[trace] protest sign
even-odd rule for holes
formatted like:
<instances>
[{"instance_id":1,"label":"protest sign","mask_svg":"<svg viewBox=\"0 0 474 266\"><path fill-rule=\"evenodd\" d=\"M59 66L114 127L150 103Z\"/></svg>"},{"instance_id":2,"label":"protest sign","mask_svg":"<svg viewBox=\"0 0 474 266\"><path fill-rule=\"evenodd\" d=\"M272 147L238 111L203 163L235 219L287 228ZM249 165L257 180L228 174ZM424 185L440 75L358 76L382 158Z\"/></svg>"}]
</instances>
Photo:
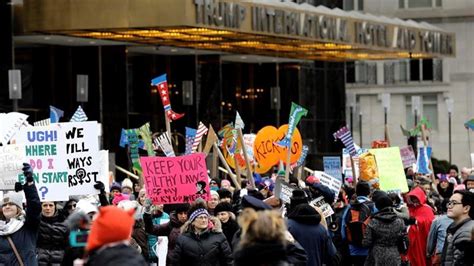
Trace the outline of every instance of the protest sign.
<instances>
[{"instance_id":1,"label":"protest sign","mask_svg":"<svg viewBox=\"0 0 474 266\"><path fill-rule=\"evenodd\" d=\"M107 150L100 150L99 153L99 161L98 163L100 167L99 172L99 181L103 182L105 187L105 191L109 193L110 184L111 184L109 172L109 151Z\"/></svg>"},{"instance_id":2,"label":"protest sign","mask_svg":"<svg viewBox=\"0 0 474 266\"><path fill-rule=\"evenodd\" d=\"M295 188L289 185L289 183L285 182L283 179L279 178L276 181L274 191L274 195L280 199L285 203L290 203L290 199L292 195L292 192Z\"/></svg>"},{"instance_id":3,"label":"protest sign","mask_svg":"<svg viewBox=\"0 0 474 266\"><path fill-rule=\"evenodd\" d=\"M400 149L397 147L389 147L391 148L371 149L370 152L375 155L379 176L379 182L381 190L388 191L399 191L403 193L408 192L408 187L400 154Z\"/></svg>"},{"instance_id":4,"label":"protest sign","mask_svg":"<svg viewBox=\"0 0 474 266\"><path fill-rule=\"evenodd\" d=\"M342 152L342 171L344 174L345 178L354 178L353 176L351 158L350 160L350 155L347 149L344 148ZM354 156L353 159L355 167L355 172L357 176L356 175L357 179L359 175L359 160L358 156Z\"/></svg>"},{"instance_id":5,"label":"protest sign","mask_svg":"<svg viewBox=\"0 0 474 266\"><path fill-rule=\"evenodd\" d=\"M190 203L194 201L198 198L209 199L209 188L206 164L204 153L192 153L194 154L176 157L141 157L140 162L142 166L145 186L148 196L152 199L154 203L160 204L181 203Z\"/></svg>"},{"instance_id":6,"label":"protest sign","mask_svg":"<svg viewBox=\"0 0 474 266\"><path fill-rule=\"evenodd\" d=\"M287 148L278 145L278 143L285 138L285 134L287 133L288 125L284 125L277 129L272 126L267 126L263 128L258 132L254 142L254 155L256 160L262 169L271 167L277 164L281 161L286 162L287 152ZM301 135L298 129L296 127L293 134L292 141L290 146L291 150L290 164L296 163L301 156L303 145ZM260 172L256 170L257 173L263 173L265 172Z\"/></svg>"},{"instance_id":7,"label":"protest sign","mask_svg":"<svg viewBox=\"0 0 474 266\"><path fill-rule=\"evenodd\" d=\"M471 167L473 167L474 169L474 153L471 153Z\"/></svg>"},{"instance_id":8,"label":"protest sign","mask_svg":"<svg viewBox=\"0 0 474 266\"><path fill-rule=\"evenodd\" d=\"M324 216L324 218L330 217L333 213L334 215L334 211L332 208L329 204L325 202L324 197L321 196L315 199L310 202L310 205L320 208L320 209Z\"/></svg>"},{"instance_id":9,"label":"protest sign","mask_svg":"<svg viewBox=\"0 0 474 266\"><path fill-rule=\"evenodd\" d=\"M69 195L84 195L97 194L97 190L93 186L97 181L101 180L103 182L107 180L103 179L99 179L99 173L101 168L99 163L100 159L100 155L98 147L98 131L97 122L93 121L88 122L66 123L61 123L62 128L61 137L61 147L65 147L65 157L67 164Z\"/></svg>"},{"instance_id":10,"label":"protest sign","mask_svg":"<svg viewBox=\"0 0 474 266\"><path fill-rule=\"evenodd\" d=\"M340 180L342 180L341 164L341 160L340 157L336 156L332 157L333 156L324 156L323 158L324 172L331 176L336 178Z\"/></svg>"},{"instance_id":11,"label":"protest sign","mask_svg":"<svg viewBox=\"0 0 474 266\"><path fill-rule=\"evenodd\" d=\"M21 113L13 112L9 112L11 113L0 113L0 142L4 145L6 145L15 135L24 124L25 123L27 123L26 119L29 116Z\"/></svg>"},{"instance_id":12,"label":"protest sign","mask_svg":"<svg viewBox=\"0 0 474 266\"><path fill-rule=\"evenodd\" d=\"M319 178L321 184L327 187L332 191L335 193L335 199L337 199L340 189L342 185L342 181L339 179L329 175L327 173L320 171L314 171L313 174L314 176Z\"/></svg>"},{"instance_id":13,"label":"protest sign","mask_svg":"<svg viewBox=\"0 0 474 266\"><path fill-rule=\"evenodd\" d=\"M33 170L33 176L41 200L48 201L59 201L68 200L68 174L64 141L61 137L62 130L61 123L55 123L48 126L41 126L28 128L18 133L17 142L24 144L24 153L26 160L31 166ZM24 175L19 173L18 178L20 182L24 182Z\"/></svg>"},{"instance_id":14,"label":"protest sign","mask_svg":"<svg viewBox=\"0 0 474 266\"><path fill-rule=\"evenodd\" d=\"M0 190L13 190L15 182L17 182L18 178L18 174L22 172L23 163L26 162L24 151L24 145L13 144L9 145L0 146Z\"/></svg>"},{"instance_id":15,"label":"protest sign","mask_svg":"<svg viewBox=\"0 0 474 266\"><path fill-rule=\"evenodd\" d=\"M402 159L403 167L406 168L410 167L414 164L415 164L417 160L416 159L412 146L408 145L410 146L407 146L400 148L400 154Z\"/></svg>"}]
</instances>

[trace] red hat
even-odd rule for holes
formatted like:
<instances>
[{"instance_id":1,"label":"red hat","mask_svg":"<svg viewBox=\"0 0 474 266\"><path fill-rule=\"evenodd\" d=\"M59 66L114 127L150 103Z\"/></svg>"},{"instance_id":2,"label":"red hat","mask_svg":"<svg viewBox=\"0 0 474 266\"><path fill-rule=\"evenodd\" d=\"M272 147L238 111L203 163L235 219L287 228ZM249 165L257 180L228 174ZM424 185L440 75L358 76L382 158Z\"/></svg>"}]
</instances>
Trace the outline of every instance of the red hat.
<instances>
[{"instance_id":1,"label":"red hat","mask_svg":"<svg viewBox=\"0 0 474 266\"><path fill-rule=\"evenodd\" d=\"M320 182L319 178L316 177L312 175L310 177L309 175L306 179L306 183L311 184L311 185L315 183L319 183Z\"/></svg>"},{"instance_id":2,"label":"red hat","mask_svg":"<svg viewBox=\"0 0 474 266\"><path fill-rule=\"evenodd\" d=\"M87 243L86 250L90 251L109 243L128 240L131 238L134 222L134 214L135 210L133 209L126 211L114 206L108 206L100 208L98 217L92 224Z\"/></svg>"}]
</instances>

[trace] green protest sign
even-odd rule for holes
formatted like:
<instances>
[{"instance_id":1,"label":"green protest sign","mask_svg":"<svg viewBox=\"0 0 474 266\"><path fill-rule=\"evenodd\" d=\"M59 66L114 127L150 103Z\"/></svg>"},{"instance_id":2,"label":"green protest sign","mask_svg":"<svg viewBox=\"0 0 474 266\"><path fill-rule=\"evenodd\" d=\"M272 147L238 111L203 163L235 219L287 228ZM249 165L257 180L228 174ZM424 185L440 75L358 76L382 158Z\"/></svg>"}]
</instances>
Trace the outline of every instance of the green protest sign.
<instances>
[{"instance_id":1,"label":"green protest sign","mask_svg":"<svg viewBox=\"0 0 474 266\"><path fill-rule=\"evenodd\" d=\"M408 191L408 187L401 158L400 151L399 147L391 147L389 148L370 149L369 152L375 155L379 176L379 181L381 190L386 191L400 191L404 193Z\"/></svg>"}]
</instances>

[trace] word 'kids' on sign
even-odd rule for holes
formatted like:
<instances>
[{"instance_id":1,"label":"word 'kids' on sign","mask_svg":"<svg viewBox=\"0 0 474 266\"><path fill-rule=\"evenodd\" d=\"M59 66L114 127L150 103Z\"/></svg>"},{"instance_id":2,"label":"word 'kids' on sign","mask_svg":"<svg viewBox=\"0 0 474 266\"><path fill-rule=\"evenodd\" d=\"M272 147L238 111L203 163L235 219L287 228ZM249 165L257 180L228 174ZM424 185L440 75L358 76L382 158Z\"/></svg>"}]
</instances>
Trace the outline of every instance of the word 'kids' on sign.
<instances>
[{"instance_id":1,"label":"word 'kids' on sign","mask_svg":"<svg viewBox=\"0 0 474 266\"><path fill-rule=\"evenodd\" d=\"M164 204L193 202L198 198L209 199L209 189L206 162L204 153L196 153L178 157L141 157L140 162L142 167L145 184L148 196L152 199L154 203Z\"/></svg>"}]
</instances>

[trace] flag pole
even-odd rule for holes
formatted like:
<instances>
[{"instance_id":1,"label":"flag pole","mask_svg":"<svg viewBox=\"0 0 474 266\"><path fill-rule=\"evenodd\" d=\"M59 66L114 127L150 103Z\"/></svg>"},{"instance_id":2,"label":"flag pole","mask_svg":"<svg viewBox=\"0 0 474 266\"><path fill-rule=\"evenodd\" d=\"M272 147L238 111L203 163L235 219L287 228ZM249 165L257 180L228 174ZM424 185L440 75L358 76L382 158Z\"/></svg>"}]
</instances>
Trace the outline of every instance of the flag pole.
<instances>
[{"instance_id":1,"label":"flag pole","mask_svg":"<svg viewBox=\"0 0 474 266\"><path fill-rule=\"evenodd\" d=\"M166 130L168 133L171 139L171 129L170 120L167 115L165 111L164 117L165 115Z\"/></svg>"},{"instance_id":2,"label":"flag pole","mask_svg":"<svg viewBox=\"0 0 474 266\"><path fill-rule=\"evenodd\" d=\"M239 141L241 142L243 150L244 158L246 163L247 177L250 183L251 187L251 188L255 188L255 182L253 177L252 170L250 162L250 160L246 151L246 147L244 141L242 130L241 128L238 129L238 133Z\"/></svg>"},{"instance_id":3,"label":"flag pole","mask_svg":"<svg viewBox=\"0 0 474 266\"><path fill-rule=\"evenodd\" d=\"M354 163L353 156L351 155L349 155L351 163L352 172L353 176L353 187L355 188L357 186L358 180L356 173L355 167L356 168Z\"/></svg>"},{"instance_id":4,"label":"flag pole","mask_svg":"<svg viewBox=\"0 0 474 266\"><path fill-rule=\"evenodd\" d=\"M235 167L235 171L237 179L237 183L238 181L240 185L242 180L241 176L241 172L239 163L236 155L234 154L233 158L234 160Z\"/></svg>"},{"instance_id":5,"label":"flag pole","mask_svg":"<svg viewBox=\"0 0 474 266\"><path fill-rule=\"evenodd\" d=\"M212 178L217 177L218 159L217 151L212 147L213 150L211 164L211 176Z\"/></svg>"},{"instance_id":6,"label":"flag pole","mask_svg":"<svg viewBox=\"0 0 474 266\"><path fill-rule=\"evenodd\" d=\"M231 170L224 157L222 153L218 147L216 143L213 143L214 151L217 151L218 156L220 160L225 167L228 172L228 173L231 178L231 179L235 185L235 186L237 189L241 189L241 187L240 183L238 183L235 177L235 176Z\"/></svg>"},{"instance_id":7,"label":"flag pole","mask_svg":"<svg viewBox=\"0 0 474 266\"><path fill-rule=\"evenodd\" d=\"M289 184L289 174L290 170L291 152L291 147L293 139L293 135L291 135L291 137L289 145L287 148L286 169L285 167L285 182L288 182Z\"/></svg>"}]
</instances>

